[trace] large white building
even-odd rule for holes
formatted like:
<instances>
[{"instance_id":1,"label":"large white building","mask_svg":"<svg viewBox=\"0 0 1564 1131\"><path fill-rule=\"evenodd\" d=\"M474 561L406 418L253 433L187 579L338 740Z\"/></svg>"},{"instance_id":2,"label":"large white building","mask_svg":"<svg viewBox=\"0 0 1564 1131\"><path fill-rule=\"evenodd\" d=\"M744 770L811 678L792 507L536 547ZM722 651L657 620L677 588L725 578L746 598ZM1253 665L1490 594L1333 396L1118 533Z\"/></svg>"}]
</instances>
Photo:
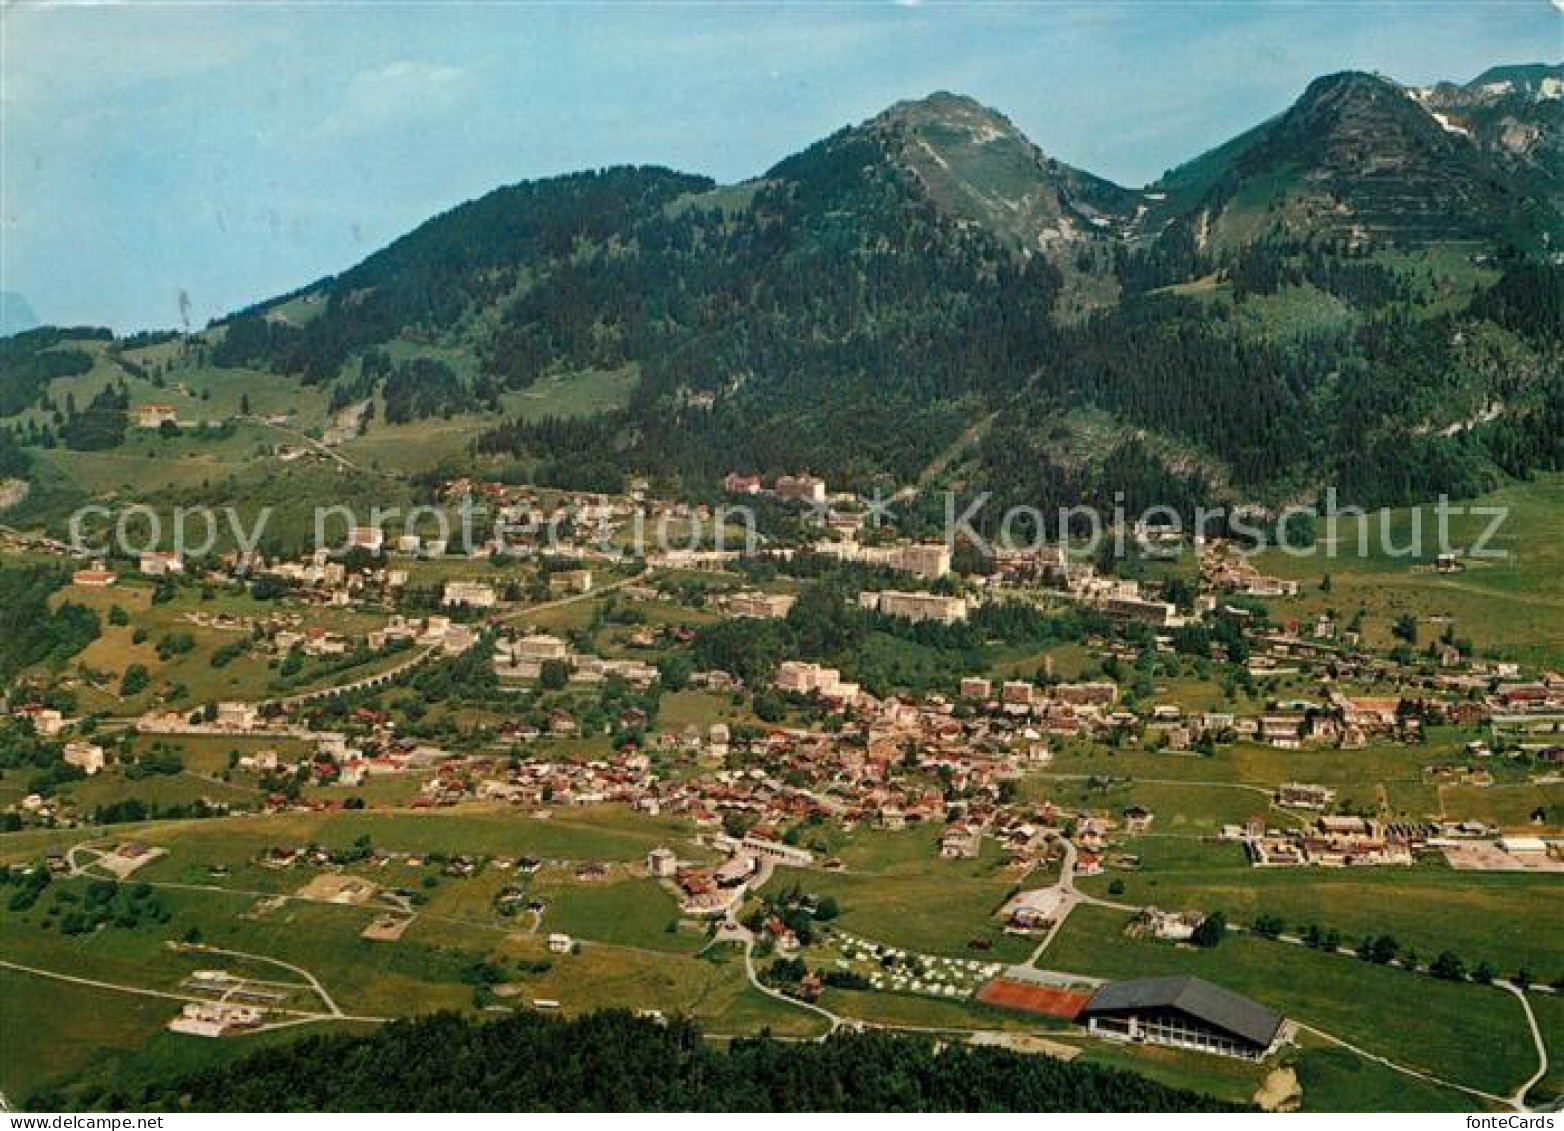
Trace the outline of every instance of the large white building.
<instances>
[{"instance_id":1,"label":"large white building","mask_svg":"<svg viewBox=\"0 0 1564 1131\"><path fill-rule=\"evenodd\" d=\"M866 592L860 595L860 605L884 615L919 622L932 620L947 624L966 620L968 608L965 598L948 596L925 592L907 592L887 590L879 592Z\"/></svg>"},{"instance_id":2,"label":"large white building","mask_svg":"<svg viewBox=\"0 0 1564 1131\"><path fill-rule=\"evenodd\" d=\"M67 743L63 750L63 758L66 763L81 768L89 775L95 774L104 769L106 762L104 748L99 745L82 741Z\"/></svg>"},{"instance_id":3,"label":"large white building","mask_svg":"<svg viewBox=\"0 0 1564 1131\"><path fill-rule=\"evenodd\" d=\"M480 609L489 609L495 606L498 598L494 586L481 582L454 580L445 582L441 603L443 607L464 606Z\"/></svg>"},{"instance_id":4,"label":"large white building","mask_svg":"<svg viewBox=\"0 0 1564 1131\"><path fill-rule=\"evenodd\" d=\"M726 601L726 607L729 613L735 617L760 619L779 618L785 616L797 599L791 594L772 594L754 591L734 593Z\"/></svg>"},{"instance_id":5,"label":"large white building","mask_svg":"<svg viewBox=\"0 0 1564 1131\"><path fill-rule=\"evenodd\" d=\"M776 686L782 690L802 694L817 694L823 697L849 699L857 696L859 689L858 684L842 681L839 670L804 661L786 661L779 665L775 679Z\"/></svg>"}]
</instances>

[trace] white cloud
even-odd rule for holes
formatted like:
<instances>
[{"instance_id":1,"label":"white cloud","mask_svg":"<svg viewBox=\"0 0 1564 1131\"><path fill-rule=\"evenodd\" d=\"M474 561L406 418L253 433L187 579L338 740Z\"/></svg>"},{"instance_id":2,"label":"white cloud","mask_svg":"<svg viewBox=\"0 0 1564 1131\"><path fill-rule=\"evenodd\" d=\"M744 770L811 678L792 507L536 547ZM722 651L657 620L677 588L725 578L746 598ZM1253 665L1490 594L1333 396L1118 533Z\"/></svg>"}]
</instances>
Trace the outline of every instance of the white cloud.
<instances>
[{"instance_id":1,"label":"white cloud","mask_svg":"<svg viewBox=\"0 0 1564 1131\"><path fill-rule=\"evenodd\" d=\"M322 121L313 132L316 137L335 137L371 131L390 126L402 126L415 119L422 120L449 111L462 102L472 88L471 73L467 68L414 60L398 60L381 67L358 73L348 84L339 107Z\"/></svg>"}]
</instances>

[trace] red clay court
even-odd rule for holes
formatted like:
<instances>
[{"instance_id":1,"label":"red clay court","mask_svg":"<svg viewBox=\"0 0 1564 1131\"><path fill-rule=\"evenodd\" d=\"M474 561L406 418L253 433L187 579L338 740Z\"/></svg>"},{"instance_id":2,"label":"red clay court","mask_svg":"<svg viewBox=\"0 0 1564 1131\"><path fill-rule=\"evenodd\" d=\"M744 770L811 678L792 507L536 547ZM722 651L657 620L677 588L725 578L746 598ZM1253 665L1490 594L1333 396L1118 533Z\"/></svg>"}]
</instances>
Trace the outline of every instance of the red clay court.
<instances>
[{"instance_id":1,"label":"red clay court","mask_svg":"<svg viewBox=\"0 0 1564 1131\"><path fill-rule=\"evenodd\" d=\"M1073 1019L1092 996L1088 993L1028 982L1000 978L996 978L983 985L975 996L977 1000L986 1004L1062 1019Z\"/></svg>"}]
</instances>

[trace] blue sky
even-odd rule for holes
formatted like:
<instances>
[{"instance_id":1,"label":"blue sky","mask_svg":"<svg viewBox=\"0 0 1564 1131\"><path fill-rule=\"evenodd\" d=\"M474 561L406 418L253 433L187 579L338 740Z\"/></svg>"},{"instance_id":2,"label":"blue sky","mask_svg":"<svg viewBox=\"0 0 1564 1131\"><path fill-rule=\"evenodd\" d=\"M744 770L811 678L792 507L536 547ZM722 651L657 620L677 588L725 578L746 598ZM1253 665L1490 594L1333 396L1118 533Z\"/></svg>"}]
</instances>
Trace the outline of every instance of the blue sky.
<instances>
[{"instance_id":1,"label":"blue sky","mask_svg":"<svg viewBox=\"0 0 1564 1131\"><path fill-rule=\"evenodd\" d=\"M1468 79L1492 64L1564 57L1564 0L1298 3L939 3L935 0L793 5L251 2L99 5L0 0L0 287L24 294L42 321L133 328L178 326L185 306L192 324L344 268L432 214L506 182L622 161L658 163L734 181L760 172L783 156L894 101L944 88L969 94L1005 112L1049 154L1128 184L1139 184L1286 106L1313 76L1347 68L1377 70L1409 83Z\"/></svg>"}]
</instances>

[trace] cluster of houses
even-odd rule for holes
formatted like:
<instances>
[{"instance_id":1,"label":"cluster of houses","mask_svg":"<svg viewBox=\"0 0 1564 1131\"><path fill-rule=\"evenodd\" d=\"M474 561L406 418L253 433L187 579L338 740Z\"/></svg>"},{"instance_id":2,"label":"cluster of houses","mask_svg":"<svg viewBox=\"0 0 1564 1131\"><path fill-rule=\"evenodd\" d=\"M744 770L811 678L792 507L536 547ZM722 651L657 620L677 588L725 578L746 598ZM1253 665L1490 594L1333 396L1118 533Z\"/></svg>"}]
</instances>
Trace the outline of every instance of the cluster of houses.
<instances>
[{"instance_id":1,"label":"cluster of houses","mask_svg":"<svg viewBox=\"0 0 1564 1131\"><path fill-rule=\"evenodd\" d=\"M1309 825L1300 829L1276 830L1265 829L1262 822L1254 819L1244 831L1242 839L1251 861L1256 867L1320 866L1327 867L1410 865L1414 862L1414 849L1426 846L1431 828L1423 825L1405 825L1352 815L1320 815Z\"/></svg>"},{"instance_id":2,"label":"cluster of houses","mask_svg":"<svg viewBox=\"0 0 1564 1131\"><path fill-rule=\"evenodd\" d=\"M1272 598L1296 596L1299 584L1294 580L1279 578L1262 574L1255 568L1249 558L1224 541L1219 539L1206 542L1202 549L1200 564L1202 587L1213 592L1228 592L1259 598Z\"/></svg>"},{"instance_id":3,"label":"cluster of houses","mask_svg":"<svg viewBox=\"0 0 1564 1131\"><path fill-rule=\"evenodd\" d=\"M1174 628L1184 623L1174 604L1149 597L1138 580L1102 573L1089 563L1074 561L1065 547L1047 546L1033 549L1001 551L994 557L997 573L990 583L996 595L1025 599L1029 589L1037 587L1119 619L1144 623L1156 628Z\"/></svg>"}]
</instances>

